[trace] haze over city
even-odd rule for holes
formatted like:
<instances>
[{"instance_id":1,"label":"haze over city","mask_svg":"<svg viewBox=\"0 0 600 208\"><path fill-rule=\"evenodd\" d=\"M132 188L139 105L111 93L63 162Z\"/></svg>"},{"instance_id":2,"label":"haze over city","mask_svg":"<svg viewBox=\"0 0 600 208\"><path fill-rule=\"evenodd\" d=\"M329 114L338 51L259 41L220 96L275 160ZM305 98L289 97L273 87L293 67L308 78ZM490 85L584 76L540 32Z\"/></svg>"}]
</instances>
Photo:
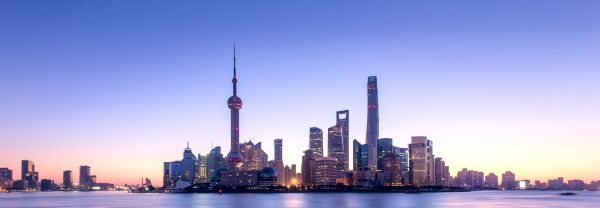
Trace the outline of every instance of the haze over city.
<instances>
[{"instance_id":1,"label":"haze over city","mask_svg":"<svg viewBox=\"0 0 600 208\"><path fill-rule=\"evenodd\" d=\"M21 160L33 160L41 177L60 181L63 169L77 171L80 165L90 165L100 181L119 184L139 182L143 176L160 183L163 161L180 159L188 141L194 153L207 154L214 145L229 153L230 112L225 103L231 94L232 46L237 43L238 95L244 99L244 108L240 112L240 141L262 142L269 157L273 157L273 139L283 138L283 159L286 164L301 164L302 151L307 149L310 126L325 129L335 124L335 111L350 110L350 138L364 142L367 116L367 76L378 76L380 138L393 138L395 146L406 147L412 136L426 136L434 141L435 153L444 157L453 175L462 167L500 174L508 170L516 173L517 179L544 180L560 176L570 179L597 180L600 173L597 149L600 145L600 103L599 66L600 26L597 2L589 1L576 5L562 1L522 2L506 5L493 1L480 2L464 1L425 3L390 1L375 4L335 1L308 4L282 3L276 1L200 3L158 5L152 1L106 1L102 3L71 1L48 3L42 2L15 4L0 1L0 137L2 141L0 167L9 167L19 173Z\"/></svg>"}]
</instances>

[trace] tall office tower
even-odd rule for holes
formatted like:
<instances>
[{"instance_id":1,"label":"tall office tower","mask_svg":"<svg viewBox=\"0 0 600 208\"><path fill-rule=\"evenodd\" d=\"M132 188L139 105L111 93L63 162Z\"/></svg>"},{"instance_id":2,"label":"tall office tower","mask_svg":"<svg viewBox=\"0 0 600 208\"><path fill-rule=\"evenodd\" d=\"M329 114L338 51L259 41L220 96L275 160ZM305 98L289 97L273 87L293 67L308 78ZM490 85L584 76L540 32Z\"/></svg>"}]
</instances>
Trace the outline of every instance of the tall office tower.
<instances>
[{"instance_id":1,"label":"tall office tower","mask_svg":"<svg viewBox=\"0 0 600 208\"><path fill-rule=\"evenodd\" d=\"M210 181L214 171L219 168L225 167L225 162L223 156L221 152L221 147L219 146L215 146L210 152L207 156L207 160L206 165L207 166L206 170L206 174L209 178L208 177L208 181Z\"/></svg>"},{"instance_id":2,"label":"tall office tower","mask_svg":"<svg viewBox=\"0 0 600 208\"><path fill-rule=\"evenodd\" d=\"M431 148L432 142L423 136L412 136L412 141L409 145L409 156L410 176L411 184L415 186L420 186L433 185L435 178L434 167L433 165L434 161L432 147Z\"/></svg>"},{"instance_id":3,"label":"tall office tower","mask_svg":"<svg viewBox=\"0 0 600 208\"><path fill-rule=\"evenodd\" d=\"M90 190L91 188L91 173L90 166L85 165L81 165L79 171L79 186L81 190Z\"/></svg>"},{"instance_id":4,"label":"tall office tower","mask_svg":"<svg viewBox=\"0 0 600 208\"><path fill-rule=\"evenodd\" d=\"M447 179L445 176L445 167L446 167L445 163L442 158L438 157L434 159L434 168L435 178L434 185L438 186L442 186L446 183Z\"/></svg>"},{"instance_id":5,"label":"tall office tower","mask_svg":"<svg viewBox=\"0 0 600 208\"><path fill-rule=\"evenodd\" d=\"M318 157L320 158L315 158L314 173L314 184L317 185L335 185L336 183L337 171L336 169L337 159L336 159L332 157Z\"/></svg>"},{"instance_id":6,"label":"tall office tower","mask_svg":"<svg viewBox=\"0 0 600 208\"><path fill-rule=\"evenodd\" d=\"M282 139L275 139L274 142L274 154L275 152L274 160L278 161L283 161L282 156Z\"/></svg>"},{"instance_id":7,"label":"tall office tower","mask_svg":"<svg viewBox=\"0 0 600 208\"><path fill-rule=\"evenodd\" d=\"M242 166L242 170L261 170L267 166L268 160L268 155L262 150L262 146L261 142L255 144L251 141L240 144L241 148L241 153L244 159L244 162Z\"/></svg>"},{"instance_id":8,"label":"tall office tower","mask_svg":"<svg viewBox=\"0 0 600 208\"><path fill-rule=\"evenodd\" d=\"M502 176L501 188L503 188L509 190L516 189L517 187L516 179L515 174L510 171L506 171Z\"/></svg>"},{"instance_id":9,"label":"tall office tower","mask_svg":"<svg viewBox=\"0 0 600 208\"><path fill-rule=\"evenodd\" d=\"M403 182L401 182L405 185L409 184L410 175L409 174L409 165L408 160L409 156L408 152L408 148L406 148L394 147L394 153L399 155L399 156L401 163L402 178Z\"/></svg>"},{"instance_id":10,"label":"tall office tower","mask_svg":"<svg viewBox=\"0 0 600 208\"><path fill-rule=\"evenodd\" d=\"M485 175L485 180L484 185L486 188L497 189L499 186L498 180L498 176L493 173L489 173L486 177Z\"/></svg>"},{"instance_id":11,"label":"tall office tower","mask_svg":"<svg viewBox=\"0 0 600 208\"><path fill-rule=\"evenodd\" d=\"M291 167L291 174L290 172L291 177L290 181L292 182L292 185L296 185L298 184L297 180L298 182L297 175L297 169L296 164L292 164Z\"/></svg>"},{"instance_id":12,"label":"tall office tower","mask_svg":"<svg viewBox=\"0 0 600 208\"><path fill-rule=\"evenodd\" d=\"M163 165L163 188L165 188L172 187L174 183L173 180L172 176L170 174L170 170L171 162L164 162Z\"/></svg>"},{"instance_id":13,"label":"tall office tower","mask_svg":"<svg viewBox=\"0 0 600 208\"><path fill-rule=\"evenodd\" d=\"M22 166L21 179L27 181L30 189L38 189L37 184L39 180L39 176L38 172L35 171L35 165L33 161L27 160L22 160Z\"/></svg>"},{"instance_id":14,"label":"tall office tower","mask_svg":"<svg viewBox=\"0 0 600 208\"><path fill-rule=\"evenodd\" d=\"M393 152L391 153L387 153L382 157L380 159L380 163L382 164L381 171L385 177L384 176L383 185L386 186L399 186L403 184L402 161L402 157L398 154Z\"/></svg>"},{"instance_id":15,"label":"tall office tower","mask_svg":"<svg viewBox=\"0 0 600 208\"><path fill-rule=\"evenodd\" d=\"M342 158L342 162L344 165L344 170L347 171L349 170L349 160L350 156L349 147L349 110L345 110L341 111L337 111L336 114L336 125L340 127L341 127L341 134L343 143L344 153L344 158ZM341 159L338 159L338 163L339 161Z\"/></svg>"},{"instance_id":16,"label":"tall office tower","mask_svg":"<svg viewBox=\"0 0 600 208\"><path fill-rule=\"evenodd\" d=\"M333 126L329 128L328 129L328 157L332 157L337 159L336 162L336 170L341 171L345 171L344 157L344 151L342 133L342 128L338 126Z\"/></svg>"},{"instance_id":17,"label":"tall office tower","mask_svg":"<svg viewBox=\"0 0 600 208\"><path fill-rule=\"evenodd\" d=\"M366 143L368 147L367 154L368 152L368 162L367 167L372 171L376 170L377 166L377 141L379 137L379 117L378 110L379 108L378 103L377 76L369 76L367 85L368 89L368 107L367 124L366 139Z\"/></svg>"},{"instance_id":18,"label":"tall office tower","mask_svg":"<svg viewBox=\"0 0 600 208\"><path fill-rule=\"evenodd\" d=\"M313 152L311 149L304 151L304 155L302 157L301 171L302 179L302 186L310 186L314 185L315 159Z\"/></svg>"},{"instance_id":19,"label":"tall office tower","mask_svg":"<svg viewBox=\"0 0 600 208\"><path fill-rule=\"evenodd\" d=\"M72 171L70 170L65 170L63 173L63 189L66 190L74 190L73 183L72 175Z\"/></svg>"},{"instance_id":20,"label":"tall office tower","mask_svg":"<svg viewBox=\"0 0 600 208\"><path fill-rule=\"evenodd\" d=\"M208 182L207 171L206 164L207 166L207 156L204 156L200 154L198 154L198 174L197 172L198 177L197 178L197 182L202 183Z\"/></svg>"},{"instance_id":21,"label":"tall office tower","mask_svg":"<svg viewBox=\"0 0 600 208\"><path fill-rule=\"evenodd\" d=\"M286 165L285 165L284 169L285 181L285 185L287 186L291 185L291 170L290 166Z\"/></svg>"},{"instance_id":22,"label":"tall office tower","mask_svg":"<svg viewBox=\"0 0 600 208\"><path fill-rule=\"evenodd\" d=\"M12 188L13 178L13 172L11 169L5 168L0 168L0 189L3 189L7 190Z\"/></svg>"},{"instance_id":23,"label":"tall office tower","mask_svg":"<svg viewBox=\"0 0 600 208\"><path fill-rule=\"evenodd\" d=\"M231 112L231 148L229 154L227 155L227 159L229 167L233 170L238 170L242 166L243 162L243 158L239 150L239 111L242 107L242 100L237 95L237 75L235 51L235 45L234 48L234 62L232 84L233 82L233 95L229 98L227 102L229 108Z\"/></svg>"},{"instance_id":24,"label":"tall office tower","mask_svg":"<svg viewBox=\"0 0 600 208\"><path fill-rule=\"evenodd\" d=\"M353 170L356 171L359 169L360 165L361 148L361 144L355 138L353 141Z\"/></svg>"},{"instance_id":25,"label":"tall office tower","mask_svg":"<svg viewBox=\"0 0 600 208\"><path fill-rule=\"evenodd\" d=\"M313 153L314 157L322 157L323 155L323 134L322 130L316 127L312 127L310 128L309 139L309 147L310 149Z\"/></svg>"},{"instance_id":26,"label":"tall office tower","mask_svg":"<svg viewBox=\"0 0 600 208\"><path fill-rule=\"evenodd\" d=\"M181 167L183 172L182 179L182 180L187 182L191 184L194 184L197 177L197 159L195 155L189 147L189 142L184 150L183 156L183 160L181 162Z\"/></svg>"},{"instance_id":27,"label":"tall office tower","mask_svg":"<svg viewBox=\"0 0 600 208\"><path fill-rule=\"evenodd\" d=\"M378 171L382 171L383 169L383 163L382 158L387 154L393 153L394 151L393 140L390 138L380 138L382 139L378 139L377 146L377 169Z\"/></svg>"},{"instance_id":28,"label":"tall office tower","mask_svg":"<svg viewBox=\"0 0 600 208\"><path fill-rule=\"evenodd\" d=\"M275 153L274 160L274 165L277 172L278 178L278 184L283 185L287 184L286 183L285 172L285 168L282 157L282 139L275 139L274 142L274 155Z\"/></svg>"}]
</instances>

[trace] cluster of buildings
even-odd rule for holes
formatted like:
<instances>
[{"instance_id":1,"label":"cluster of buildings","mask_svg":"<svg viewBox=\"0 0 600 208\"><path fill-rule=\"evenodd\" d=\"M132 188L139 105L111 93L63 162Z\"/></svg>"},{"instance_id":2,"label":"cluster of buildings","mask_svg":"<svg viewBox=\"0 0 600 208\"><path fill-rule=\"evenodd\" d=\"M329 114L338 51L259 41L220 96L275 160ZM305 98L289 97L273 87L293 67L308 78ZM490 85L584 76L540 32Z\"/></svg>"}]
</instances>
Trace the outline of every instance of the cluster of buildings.
<instances>
[{"instance_id":1,"label":"cluster of buildings","mask_svg":"<svg viewBox=\"0 0 600 208\"><path fill-rule=\"evenodd\" d=\"M13 170L6 168L0 168L0 190L27 191L72 191L77 190L81 191L104 190L115 190L115 185L108 183L98 183L96 179L96 175L91 175L90 166L84 165L80 166L79 175L79 183L73 182L73 175L71 170L67 170L63 171L63 180L61 184L57 184L54 180L46 179L39 180L39 174L35 169L35 163L30 160L22 160L21 171L21 180L13 180Z\"/></svg>"},{"instance_id":2,"label":"cluster of buildings","mask_svg":"<svg viewBox=\"0 0 600 208\"><path fill-rule=\"evenodd\" d=\"M242 100L237 95L237 79L234 48L233 87L233 94L227 101L231 114L231 150L225 157L221 152L221 147L214 147L209 154L195 156L189 148L185 148L183 160L177 161L165 162L163 184L165 189L181 189L196 184L203 184L207 186L251 187L272 186L292 186L307 189L319 188L324 186L343 185L355 187L379 187L402 186L425 187L461 187L469 189L584 189L597 190L599 182L593 182L588 185L579 180L572 180L565 184L561 178L544 183L537 181L533 185L527 180L516 180L515 174L509 171L502 174L502 183L493 172L485 176L483 172L465 169L460 170L453 178L449 171L449 167L441 157L435 157L433 149L433 141L424 136L412 136L411 143L404 147L393 146L393 138L379 138L379 110L377 77L373 76L367 78L367 106L368 112L365 144L361 144L357 139L353 140L351 150L349 136L350 110L337 111L335 124L328 127L325 135L323 130L317 127L310 127L308 134L308 147L303 153L300 173L296 173L296 165L285 165L282 158L283 139L274 139L274 160L269 160L260 142L256 144L250 142L239 144L239 112L242 107ZM350 170L350 159L353 163ZM326 141L327 149L323 147Z\"/></svg>"}]
</instances>

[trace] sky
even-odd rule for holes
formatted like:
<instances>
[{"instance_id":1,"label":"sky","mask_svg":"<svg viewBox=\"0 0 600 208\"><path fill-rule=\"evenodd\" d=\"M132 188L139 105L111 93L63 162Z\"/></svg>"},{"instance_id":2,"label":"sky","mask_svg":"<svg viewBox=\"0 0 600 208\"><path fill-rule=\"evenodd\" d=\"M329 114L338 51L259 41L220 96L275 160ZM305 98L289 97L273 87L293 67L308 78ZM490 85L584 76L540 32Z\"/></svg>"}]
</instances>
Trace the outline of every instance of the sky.
<instances>
[{"instance_id":1,"label":"sky","mask_svg":"<svg viewBox=\"0 0 600 208\"><path fill-rule=\"evenodd\" d=\"M263 148L273 159L273 139L283 138L284 163L300 167L302 151L308 149L309 127L325 129L335 124L335 111L348 109L350 113L350 138L365 142L367 102L367 76L378 76L381 138L393 138L396 146L407 147L411 136L426 136L433 141L435 155L444 159L452 174L463 168L500 174L510 169L518 179L545 180L561 176L567 179L600 180L600 57L600 2L591 0L501 1L244 1L15 1L0 1L0 166L14 169L14 179L20 179L20 160L34 160L41 178L49 178L61 183L62 170L72 170L77 177L79 165L90 165L99 182L136 184L146 176L156 184L162 184L162 162L181 159L187 141L195 154L207 154L213 146L222 146L224 153L229 151L230 112L225 102L231 94L233 42L237 44L238 94L244 102L240 115L240 141L263 142Z\"/></svg>"}]
</instances>

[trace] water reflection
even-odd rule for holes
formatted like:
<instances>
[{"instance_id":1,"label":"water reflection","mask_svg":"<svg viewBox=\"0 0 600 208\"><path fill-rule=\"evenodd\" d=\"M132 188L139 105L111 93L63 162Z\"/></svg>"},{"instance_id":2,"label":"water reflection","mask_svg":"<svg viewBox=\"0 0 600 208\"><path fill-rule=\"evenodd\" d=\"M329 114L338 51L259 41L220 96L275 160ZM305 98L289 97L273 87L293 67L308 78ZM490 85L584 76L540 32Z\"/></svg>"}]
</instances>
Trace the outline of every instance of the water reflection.
<instances>
[{"instance_id":1,"label":"water reflection","mask_svg":"<svg viewBox=\"0 0 600 208\"><path fill-rule=\"evenodd\" d=\"M513 208L528 207L600 207L600 192L579 192L574 196L559 196L559 192L545 191L483 191L479 192L414 194L384 193L375 194L371 193L304 193L282 194L225 194L221 195L215 194L133 194L118 192L60 192L38 193L6 193L0 194L0 208L5 207L153 207L223 207L286 208L341 207L347 208L360 207L376 208L431 207L509 207Z\"/></svg>"}]
</instances>

